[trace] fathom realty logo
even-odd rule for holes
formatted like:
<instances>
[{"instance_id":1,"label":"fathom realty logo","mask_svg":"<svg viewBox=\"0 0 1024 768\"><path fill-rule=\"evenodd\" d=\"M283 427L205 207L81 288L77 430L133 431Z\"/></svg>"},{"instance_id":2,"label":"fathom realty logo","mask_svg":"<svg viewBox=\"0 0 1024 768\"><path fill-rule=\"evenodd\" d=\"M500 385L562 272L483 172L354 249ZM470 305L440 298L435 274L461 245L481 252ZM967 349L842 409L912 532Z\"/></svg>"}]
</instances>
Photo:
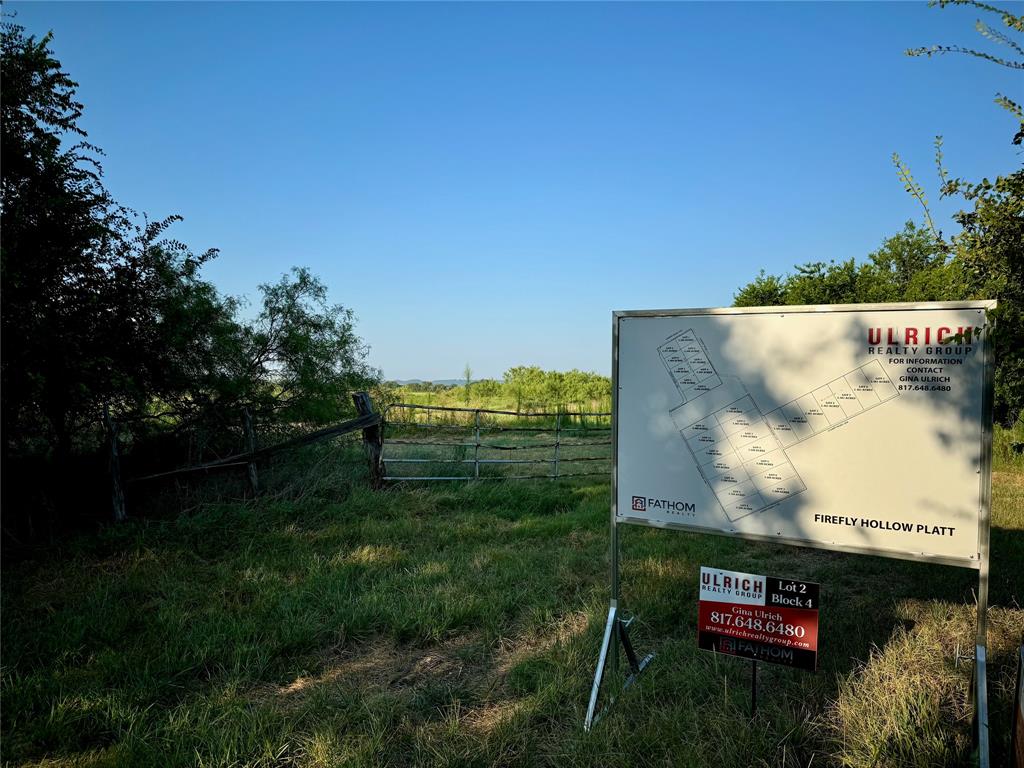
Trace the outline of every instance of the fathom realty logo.
<instances>
[{"instance_id":1,"label":"fathom realty logo","mask_svg":"<svg viewBox=\"0 0 1024 768\"><path fill-rule=\"evenodd\" d=\"M690 516L695 516L695 506L693 503L668 499L660 499L651 497L632 496L631 511L644 512L650 510L662 510L674 514L686 514Z\"/></svg>"},{"instance_id":2,"label":"fathom realty logo","mask_svg":"<svg viewBox=\"0 0 1024 768\"><path fill-rule=\"evenodd\" d=\"M730 637L724 637L718 640L717 650L723 653L790 665L794 666L794 650L778 647L757 642L752 642Z\"/></svg>"}]
</instances>

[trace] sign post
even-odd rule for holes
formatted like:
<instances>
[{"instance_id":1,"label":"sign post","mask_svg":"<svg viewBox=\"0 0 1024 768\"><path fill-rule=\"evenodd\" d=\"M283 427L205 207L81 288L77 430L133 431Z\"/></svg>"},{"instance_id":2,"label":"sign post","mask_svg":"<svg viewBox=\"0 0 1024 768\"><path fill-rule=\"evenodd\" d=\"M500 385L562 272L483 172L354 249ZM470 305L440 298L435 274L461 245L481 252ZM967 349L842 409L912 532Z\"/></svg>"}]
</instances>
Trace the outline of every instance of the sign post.
<instances>
[{"instance_id":1,"label":"sign post","mask_svg":"<svg viewBox=\"0 0 1024 768\"><path fill-rule=\"evenodd\" d=\"M597 704L607 658L614 664L618 645L629 644L619 602L619 526L623 524L692 531L844 552L868 554L975 569L979 575L975 692L984 695L991 482L992 360L986 317L994 301L637 311L613 313L613 480L611 518L612 603L585 724L588 731L599 715ZM987 718L979 718L979 745L987 744ZM632 680L643 669L631 668Z\"/></svg>"},{"instance_id":2,"label":"sign post","mask_svg":"<svg viewBox=\"0 0 1024 768\"><path fill-rule=\"evenodd\" d=\"M757 660L752 658L751 663L752 672L751 673L751 719L756 715L757 703Z\"/></svg>"}]
</instances>

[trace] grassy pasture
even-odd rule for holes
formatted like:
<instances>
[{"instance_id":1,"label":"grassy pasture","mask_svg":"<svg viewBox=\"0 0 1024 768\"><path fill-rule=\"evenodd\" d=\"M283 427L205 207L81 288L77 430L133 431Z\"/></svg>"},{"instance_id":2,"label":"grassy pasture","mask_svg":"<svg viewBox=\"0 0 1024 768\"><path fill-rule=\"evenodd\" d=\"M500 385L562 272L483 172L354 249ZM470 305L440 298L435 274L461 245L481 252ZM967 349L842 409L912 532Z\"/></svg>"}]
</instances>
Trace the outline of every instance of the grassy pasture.
<instances>
[{"instance_id":1,"label":"grassy pasture","mask_svg":"<svg viewBox=\"0 0 1024 768\"><path fill-rule=\"evenodd\" d=\"M611 426L609 417L582 417L576 414L559 416L510 416L506 414L442 411L411 408L391 410L384 431L385 442L383 455L389 477L473 477L478 468L480 478L491 480L512 477L540 477L578 475L609 475L611 471ZM402 463L410 458L415 463Z\"/></svg>"},{"instance_id":2,"label":"grassy pasture","mask_svg":"<svg viewBox=\"0 0 1024 768\"><path fill-rule=\"evenodd\" d=\"M610 381L608 381L609 394L597 398L585 399L581 402L571 401L558 401L558 404L534 398L518 398L508 386L502 386L499 392L481 394L476 384L472 384L468 403L465 394L465 388L461 386L433 391L421 391L408 387L396 387L391 390L392 401L426 406L465 407L512 411L522 409L527 412L560 410L564 412L611 412Z\"/></svg>"},{"instance_id":3,"label":"grassy pasture","mask_svg":"<svg viewBox=\"0 0 1024 768\"><path fill-rule=\"evenodd\" d=\"M624 601L639 617L633 637L639 651L659 654L646 674L590 736L580 729L607 609L607 481L402 485L378 493L321 457L316 488L251 501L201 505L176 520L131 522L4 565L1 756L5 765L66 766L414 766L705 766L953 766L970 764L969 682L973 647L972 571L628 527L623 533ZM749 720L749 663L697 651L695 644L697 573L701 564L817 580L824 585L820 669L815 675L761 664L759 713ZM995 475L989 683L995 765L1006 757L1014 648L1024 628L1024 471L1008 464Z\"/></svg>"}]
</instances>

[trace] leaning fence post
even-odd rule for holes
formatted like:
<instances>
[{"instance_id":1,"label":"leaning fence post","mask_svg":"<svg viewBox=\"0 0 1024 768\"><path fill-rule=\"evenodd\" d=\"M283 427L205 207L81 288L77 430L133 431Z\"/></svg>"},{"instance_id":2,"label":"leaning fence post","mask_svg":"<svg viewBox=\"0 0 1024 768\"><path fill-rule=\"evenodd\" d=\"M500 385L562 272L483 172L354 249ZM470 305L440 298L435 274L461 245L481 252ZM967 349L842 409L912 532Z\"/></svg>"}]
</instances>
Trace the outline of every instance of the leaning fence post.
<instances>
[{"instance_id":1,"label":"leaning fence post","mask_svg":"<svg viewBox=\"0 0 1024 768\"><path fill-rule=\"evenodd\" d=\"M253 496L257 495L259 490L257 464L255 460L256 444L256 440L251 413L248 407L243 409L243 422L246 440L246 448L249 454L249 461L247 467L248 480L250 489Z\"/></svg>"},{"instance_id":2,"label":"leaning fence post","mask_svg":"<svg viewBox=\"0 0 1024 768\"><path fill-rule=\"evenodd\" d=\"M383 438L382 423L379 418L375 423L362 430L364 447L368 454L371 488L378 489L382 487L384 477L382 457ZM368 392L357 392L352 395L353 401L360 416L364 416L374 414L373 405Z\"/></svg>"},{"instance_id":3,"label":"leaning fence post","mask_svg":"<svg viewBox=\"0 0 1024 768\"><path fill-rule=\"evenodd\" d=\"M126 518L125 501L120 469L118 432L119 428L117 422L110 417L109 407L104 404L104 411L103 420L108 442L108 467L111 483L111 495L113 518L115 522L123 522Z\"/></svg>"}]
</instances>

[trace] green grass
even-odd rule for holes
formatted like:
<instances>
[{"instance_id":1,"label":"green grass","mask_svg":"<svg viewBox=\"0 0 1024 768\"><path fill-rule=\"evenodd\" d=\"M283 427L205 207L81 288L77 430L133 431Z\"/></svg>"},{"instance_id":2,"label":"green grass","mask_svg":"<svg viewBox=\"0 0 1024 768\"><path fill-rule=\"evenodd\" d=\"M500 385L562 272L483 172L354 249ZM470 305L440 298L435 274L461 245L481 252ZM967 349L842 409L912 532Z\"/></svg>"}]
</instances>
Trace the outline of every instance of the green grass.
<instances>
[{"instance_id":1,"label":"green grass","mask_svg":"<svg viewBox=\"0 0 1024 768\"><path fill-rule=\"evenodd\" d=\"M551 412L561 411L566 412L595 412L610 413L611 409L610 395L602 398L586 402L544 403L531 401L517 400L514 394L507 392L482 397L473 387L468 404L466 400L464 386L430 392L417 391L406 387L398 387L390 390L394 401L408 404L462 408L476 408L506 411L515 411L534 412L538 411Z\"/></svg>"},{"instance_id":2,"label":"green grass","mask_svg":"<svg viewBox=\"0 0 1024 768\"><path fill-rule=\"evenodd\" d=\"M641 650L658 652L649 670L589 736L581 726L607 608L608 483L599 481L455 484L371 492L361 481L336 479L302 495L279 494L258 501L200 505L192 514L164 522L135 521L5 565L3 582L2 759L6 765L315 766L537 766L839 766L968 765L971 751L968 688L971 670L974 572L903 562L629 527L623 531L624 598L638 618L633 639ZM701 564L817 580L823 584L820 669L814 674L761 665L758 717L749 719L749 664L699 651L695 648L696 577ZM989 681L995 764L1006 758L1014 649L1024 625L1021 570L1024 559L1024 474L1003 471L995 477Z\"/></svg>"},{"instance_id":3,"label":"green grass","mask_svg":"<svg viewBox=\"0 0 1024 768\"><path fill-rule=\"evenodd\" d=\"M1021 416L1012 428L1005 428L999 425L995 425L993 437L993 463L996 470L1014 471L1024 473L1024 451L1019 450L1024 446L1024 416Z\"/></svg>"},{"instance_id":4,"label":"green grass","mask_svg":"<svg viewBox=\"0 0 1024 768\"><path fill-rule=\"evenodd\" d=\"M554 419L519 419L507 422L481 419L479 445L472 416L459 419L447 419L439 423L435 417L431 426L400 426L389 423L385 428L383 456L388 477L474 477L474 461L479 461L479 477L491 480L510 477L551 477L557 471L559 477L570 475L609 475L611 471L611 433L608 424L586 424L577 420L567 425L564 431L556 432ZM527 428L532 431L504 431L502 423L515 425L517 429ZM426 463L403 463L403 458ZM504 463L509 461L530 463Z\"/></svg>"}]
</instances>

